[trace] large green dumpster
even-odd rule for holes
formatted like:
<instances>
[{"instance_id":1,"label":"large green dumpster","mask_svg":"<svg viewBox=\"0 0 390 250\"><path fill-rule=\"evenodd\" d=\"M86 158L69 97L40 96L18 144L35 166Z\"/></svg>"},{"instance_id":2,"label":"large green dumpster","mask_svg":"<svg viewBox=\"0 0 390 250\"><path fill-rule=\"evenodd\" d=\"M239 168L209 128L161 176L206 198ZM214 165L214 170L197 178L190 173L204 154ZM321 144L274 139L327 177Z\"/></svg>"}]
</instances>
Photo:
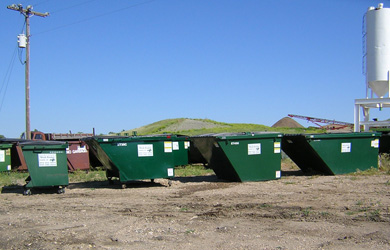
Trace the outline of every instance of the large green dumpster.
<instances>
[{"instance_id":1,"label":"large green dumpster","mask_svg":"<svg viewBox=\"0 0 390 250\"><path fill-rule=\"evenodd\" d=\"M247 132L243 133L235 133L211 134L191 137L194 147L196 147L208 163L208 167L212 169L216 174L218 178L233 181L256 181L277 179L281 177L281 140L282 134L278 133Z\"/></svg>"},{"instance_id":2,"label":"large green dumpster","mask_svg":"<svg viewBox=\"0 0 390 250\"><path fill-rule=\"evenodd\" d=\"M330 134L310 134L284 135L282 142L282 149L298 166L304 172L311 172L313 171L325 174L333 175L349 173L359 170L364 170L378 167L379 133L334 133Z\"/></svg>"},{"instance_id":3,"label":"large green dumpster","mask_svg":"<svg viewBox=\"0 0 390 250\"><path fill-rule=\"evenodd\" d=\"M9 171L11 170L11 152L12 144L8 143L0 143L0 172Z\"/></svg>"},{"instance_id":4,"label":"large green dumpster","mask_svg":"<svg viewBox=\"0 0 390 250\"><path fill-rule=\"evenodd\" d=\"M171 149L167 149L172 153L173 153L174 161L174 165L177 166L188 165L189 163L190 138L187 135L169 134L167 133L165 134L144 135L140 138L147 138L152 137L159 138L159 140L170 141L172 141ZM137 136L133 136L134 139Z\"/></svg>"},{"instance_id":5,"label":"large green dumpster","mask_svg":"<svg viewBox=\"0 0 390 250\"><path fill-rule=\"evenodd\" d=\"M65 193L65 188L69 183L68 178L67 157L66 153L67 143L63 142L41 141L28 141L18 144L22 149L24 159L27 165L29 176L26 180L26 182L24 194L27 195L31 194L31 188L52 187L58 188L58 193Z\"/></svg>"},{"instance_id":6,"label":"large green dumpster","mask_svg":"<svg viewBox=\"0 0 390 250\"><path fill-rule=\"evenodd\" d=\"M173 178L175 165L174 154L174 142L171 135L161 135L159 136L142 136L120 137L96 137L86 138L85 140L97 157L107 170L107 176L110 181L114 177L119 177L120 182L124 184L129 181L148 179L153 180L159 178Z\"/></svg>"}]
</instances>

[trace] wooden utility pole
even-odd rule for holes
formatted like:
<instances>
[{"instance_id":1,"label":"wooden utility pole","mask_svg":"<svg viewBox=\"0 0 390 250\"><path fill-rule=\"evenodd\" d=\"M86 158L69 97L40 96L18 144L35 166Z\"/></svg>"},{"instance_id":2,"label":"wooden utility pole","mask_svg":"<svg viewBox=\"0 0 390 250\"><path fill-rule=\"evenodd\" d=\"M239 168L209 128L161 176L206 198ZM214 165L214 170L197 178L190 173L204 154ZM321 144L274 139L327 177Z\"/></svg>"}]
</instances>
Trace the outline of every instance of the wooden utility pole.
<instances>
[{"instance_id":1,"label":"wooden utility pole","mask_svg":"<svg viewBox=\"0 0 390 250\"><path fill-rule=\"evenodd\" d=\"M7 9L14 10L19 12L24 15L26 24L26 50L25 73L25 86L26 108L26 136L25 138L29 140L31 139L30 118L30 86L29 82L30 70L30 23L29 19L30 17L35 15L36 16L45 17L49 15L49 13L48 12L44 13L36 12L31 9L33 9L31 5L28 5L25 10L20 3L17 5L13 4L9 6L7 6Z\"/></svg>"}]
</instances>

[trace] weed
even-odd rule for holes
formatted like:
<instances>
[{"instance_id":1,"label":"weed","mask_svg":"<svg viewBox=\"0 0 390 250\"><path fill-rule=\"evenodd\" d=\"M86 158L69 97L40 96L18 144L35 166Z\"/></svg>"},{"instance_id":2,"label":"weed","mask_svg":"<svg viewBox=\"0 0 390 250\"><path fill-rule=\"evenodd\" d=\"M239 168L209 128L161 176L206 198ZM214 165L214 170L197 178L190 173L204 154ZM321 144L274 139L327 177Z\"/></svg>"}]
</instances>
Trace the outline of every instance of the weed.
<instances>
[{"instance_id":1,"label":"weed","mask_svg":"<svg viewBox=\"0 0 390 250\"><path fill-rule=\"evenodd\" d=\"M364 212L368 211L368 208L367 207L363 207L359 209L358 208L358 212Z\"/></svg>"},{"instance_id":2,"label":"weed","mask_svg":"<svg viewBox=\"0 0 390 250\"><path fill-rule=\"evenodd\" d=\"M363 201L360 200L356 202L355 205L359 206L363 205Z\"/></svg>"},{"instance_id":3,"label":"weed","mask_svg":"<svg viewBox=\"0 0 390 250\"><path fill-rule=\"evenodd\" d=\"M264 203L259 206L262 208L272 207L272 205L270 204Z\"/></svg>"},{"instance_id":4,"label":"weed","mask_svg":"<svg viewBox=\"0 0 390 250\"><path fill-rule=\"evenodd\" d=\"M390 174L390 154L381 154L379 157L379 170L385 172L386 174Z\"/></svg>"},{"instance_id":5,"label":"weed","mask_svg":"<svg viewBox=\"0 0 390 250\"><path fill-rule=\"evenodd\" d=\"M323 217L329 217L330 215L330 213L326 211L325 212L321 212L320 215Z\"/></svg>"},{"instance_id":6,"label":"weed","mask_svg":"<svg viewBox=\"0 0 390 250\"><path fill-rule=\"evenodd\" d=\"M185 231L185 234L191 234L195 232L195 230L193 229L189 229Z\"/></svg>"},{"instance_id":7,"label":"weed","mask_svg":"<svg viewBox=\"0 0 390 250\"><path fill-rule=\"evenodd\" d=\"M377 210L370 211L364 215L370 220L373 221L380 221L380 211L379 209L375 209Z\"/></svg>"},{"instance_id":8,"label":"weed","mask_svg":"<svg viewBox=\"0 0 390 250\"><path fill-rule=\"evenodd\" d=\"M296 182L288 181L283 183L287 185L293 184L296 184Z\"/></svg>"},{"instance_id":9,"label":"weed","mask_svg":"<svg viewBox=\"0 0 390 250\"><path fill-rule=\"evenodd\" d=\"M302 210L303 217L304 216L306 217L310 215L312 208L313 207L308 207Z\"/></svg>"},{"instance_id":10,"label":"weed","mask_svg":"<svg viewBox=\"0 0 390 250\"><path fill-rule=\"evenodd\" d=\"M351 178L350 176L350 180L354 181L360 179L356 176L352 176Z\"/></svg>"},{"instance_id":11,"label":"weed","mask_svg":"<svg viewBox=\"0 0 390 250\"><path fill-rule=\"evenodd\" d=\"M366 170L362 171L358 169L353 173L348 174L351 175L352 175L351 180L356 180L358 179L357 176L371 176L381 174L381 171L379 169L372 167L371 168Z\"/></svg>"}]
</instances>

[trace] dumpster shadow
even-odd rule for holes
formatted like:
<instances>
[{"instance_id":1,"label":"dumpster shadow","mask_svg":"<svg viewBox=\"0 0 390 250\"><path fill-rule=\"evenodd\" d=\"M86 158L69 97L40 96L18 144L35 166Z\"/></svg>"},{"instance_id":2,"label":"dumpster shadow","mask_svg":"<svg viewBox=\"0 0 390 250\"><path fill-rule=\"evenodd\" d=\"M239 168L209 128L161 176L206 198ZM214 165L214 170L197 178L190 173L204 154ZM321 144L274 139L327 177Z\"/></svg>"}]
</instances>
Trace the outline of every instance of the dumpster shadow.
<instances>
[{"instance_id":1,"label":"dumpster shadow","mask_svg":"<svg viewBox=\"0 0 390 250\"><path fill-rule=\"evenodd\" d=\"M178 181L182 183L192 183L209 182L227 182L226 180L220 179L215 175L209 175L205 176L199 176L181 177L175 177L171 180L176 181Z\"/></svg>"},{"instance_id":2,"label":"dumpster shadow","mask_svg":"<svg viewBox=\"0 0 390 250\"><path fill-rule=\"evenodd\" d=\"M70 183L68 187L70 189L123 189L122 187L122 183L118 181L114 181L111 185L108 181L89 181L87 182ZM155 182L145 181L132 181L130 182L126 182L126 188L139 188L158 187L165 187L163 184Z\"/></svg>"},{"instance_id":3,"label":"dumpster shadow","mask_svg":"<svg viewBox=\"0 0 390 250\"><path fill-rule=\"evenodd\" d=\"M58 188L56 187L35 187L30 189L32 194L32 195L41 194L57 194ZM9 186L4 186L1 193L7 193L22 194L24 193L24 189L23 185L13 185Z\"/></svg>"},{"instance_id":4,"label":"dumpster shadow","mask_svg":"<svg viewBox=\"0 0 390 250\"><path fill-rule=\"evenodd\" d=\"M4 186L2 189L1 193L8 193L23 194L24 189L22 185L12 185L8 186Z\"/></svg>"},{"instance_id":5,"label":"dumpster shadow","mask_svg":"<svg viewBox=\"0 0 390 250\"><path fill-rule=\"evenodd\" d=\"M324 175L328 175L324 173L319 171L311 170L307 171L297 170L292 170L290 171L282 171L282 179L283 177L292 176L307 176Z\"/></svg>"}]
</instances>

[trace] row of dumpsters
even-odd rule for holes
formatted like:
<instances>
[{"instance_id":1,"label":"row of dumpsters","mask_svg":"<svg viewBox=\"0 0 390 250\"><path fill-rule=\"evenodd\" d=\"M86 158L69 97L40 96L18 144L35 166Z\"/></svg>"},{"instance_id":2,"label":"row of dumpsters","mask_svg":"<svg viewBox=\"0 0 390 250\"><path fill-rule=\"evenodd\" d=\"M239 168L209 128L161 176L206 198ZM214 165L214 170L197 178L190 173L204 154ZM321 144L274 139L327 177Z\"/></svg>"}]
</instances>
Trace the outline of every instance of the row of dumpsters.
<instances>
[{"instance_id":1,"label":"row of dumpsters","mask_svg":"<svg viewBox=\"0 0 390 250\"><path fill-rule=\"evenodd\" d=\"M58 193L64 193L69 183L68 175L69 171L80 170L88 170L99 166L104 168L109 182L112 183L114 178L119 180L124 188L128 182L139 180L152 180L165 177L170 182L175 176L175 167L193 164L203 164L214 171L217 177L224 180L240 182L273 180L282 178L281 159L287 155L304 173L313 174L335 175L350 173L359 170L363 171L372 168L378 168L378 154L389 153L390 135L373 132L349 133L311 134L288 134L264 132L244 132L242 133L226 133L189 136L169 134L138 136L93 136L71 141L38 141L15 139L0 139L0 171L28 171L29 175L24 186L24 195L30 195L33 188L53 187L57 189Z\"/></svg>"}]
</instances>

